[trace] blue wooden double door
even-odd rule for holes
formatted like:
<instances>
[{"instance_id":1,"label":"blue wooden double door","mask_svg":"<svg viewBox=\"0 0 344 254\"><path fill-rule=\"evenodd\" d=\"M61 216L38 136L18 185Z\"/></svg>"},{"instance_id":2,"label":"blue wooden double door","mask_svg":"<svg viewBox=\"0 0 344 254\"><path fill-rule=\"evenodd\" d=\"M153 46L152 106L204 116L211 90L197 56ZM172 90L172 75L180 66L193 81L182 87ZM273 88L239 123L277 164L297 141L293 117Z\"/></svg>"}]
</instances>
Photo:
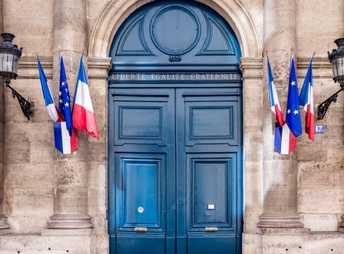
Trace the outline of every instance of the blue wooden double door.
<instances>
[{"instance_id":1,"label":"blue wooden double door","mask_svg":"<svg viewBox=\"0 0 344 254\"><path fill-rule=\"evenodd\" d=\"M241 253L242 215L242 181L241 94L238 88L222 87L204 88L122 88L109 89L109 218L110 252L118 254L135 254L139 253L156 254L215 254L225 253L230 254Z\"/></svg>"}]
</instances>

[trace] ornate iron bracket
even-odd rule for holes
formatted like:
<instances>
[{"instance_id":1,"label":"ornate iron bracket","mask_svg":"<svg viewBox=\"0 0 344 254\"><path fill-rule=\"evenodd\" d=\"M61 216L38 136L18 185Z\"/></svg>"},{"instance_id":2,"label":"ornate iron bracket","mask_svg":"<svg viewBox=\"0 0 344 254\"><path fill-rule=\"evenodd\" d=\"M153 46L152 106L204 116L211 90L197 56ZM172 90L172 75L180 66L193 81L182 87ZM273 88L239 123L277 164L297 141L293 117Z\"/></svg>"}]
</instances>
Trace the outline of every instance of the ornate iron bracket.
<instances>
[{"instance_id":1,"label":"ornate iron bracket","mask_svg":"<svg viewBox=\"0 0 344 254\"><path fill-rule=\"evenodd\" d=\"M9 81L5 81L6 85L6 87L10 88L12 90L12 94L13 98L17 98L18 101L22 110L23 114L30 120L30 116L34 114L33 113L31 109L34 106L32 101L31 103L28 101L22 96L14 89L8 84L10 83Z\"/></svg>"},{"instance_id":2,"label":"ornate iron bracket","mask_svg":"<svg viewBox=\"0 0 344 254\"><path fill-rule=\"evenodd\" d=\"M334 102L334 104L337 100L337 99L339 92L343 91L344 89L344 87L340 87L342 88L334 94L330 96L330 97L320 104L318 106L317 119L319 120L323 119L331 103Z\"/></svg>"}]
</instances>

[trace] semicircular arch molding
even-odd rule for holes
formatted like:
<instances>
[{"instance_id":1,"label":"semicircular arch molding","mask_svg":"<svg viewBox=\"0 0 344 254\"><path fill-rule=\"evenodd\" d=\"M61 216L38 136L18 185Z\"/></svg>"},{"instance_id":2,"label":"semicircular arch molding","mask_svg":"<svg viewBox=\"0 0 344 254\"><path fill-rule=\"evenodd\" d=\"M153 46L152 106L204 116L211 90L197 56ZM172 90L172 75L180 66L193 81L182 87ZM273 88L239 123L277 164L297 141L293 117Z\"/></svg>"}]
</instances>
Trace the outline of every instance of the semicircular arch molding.
<instances>
[{"instance_id":1,"label":"semicircular arch molding","mask_svg":"<svg viewBox=\"0 0 344 254\"><path fill-rule=\"evenodd\" d=\"M90 57L108 57L108 56L112 41L116 32L127 17L134 11L145 4L152 1L147 0L111 0L98 17L92 30L89 44L88 53ZM241 47L242 57L261 57L261 50L257 34L252 20L244 6L237 0L228 2L224 0L213 0L211 1L203 0L198 1L210 7L220 14L228 23L236 34Z\"/></svg>"}]
</instances>

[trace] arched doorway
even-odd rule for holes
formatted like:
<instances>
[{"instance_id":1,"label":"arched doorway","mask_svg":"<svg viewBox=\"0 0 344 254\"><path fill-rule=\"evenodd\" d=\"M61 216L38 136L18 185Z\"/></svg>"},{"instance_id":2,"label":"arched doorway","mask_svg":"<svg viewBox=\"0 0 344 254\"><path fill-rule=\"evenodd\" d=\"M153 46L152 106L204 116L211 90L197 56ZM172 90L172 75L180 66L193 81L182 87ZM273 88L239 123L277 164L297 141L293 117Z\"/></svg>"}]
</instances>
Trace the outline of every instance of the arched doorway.
<instances>
[{"instance_id":1,"label":"arched doorway","mask_svg":"<svg viewBox=\"0 0 344 254\"><path fill-rule=\"evenodd\" d=\"M128 17L116 34L110 52L113 64L109 77L109 228L111 253L198 253L241 253L242 212L242 85L238 62L241 55L239 44L232 30L220 16L209 8L199 3L186 1L158 1L143 6Z\"/></svg>"}]
</instances>

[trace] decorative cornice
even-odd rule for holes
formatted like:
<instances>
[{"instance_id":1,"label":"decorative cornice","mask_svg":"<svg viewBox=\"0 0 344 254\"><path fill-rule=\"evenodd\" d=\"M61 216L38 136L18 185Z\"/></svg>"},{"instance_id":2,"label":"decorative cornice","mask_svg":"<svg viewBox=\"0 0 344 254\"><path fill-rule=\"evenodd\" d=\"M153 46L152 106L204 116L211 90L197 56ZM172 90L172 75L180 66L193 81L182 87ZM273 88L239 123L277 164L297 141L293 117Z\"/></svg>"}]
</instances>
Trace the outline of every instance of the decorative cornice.
<instances>
[{"instance_id":1,"label":"decorative cornice","mask_svg":"<svg viewBox=\"0 0 344 254\"><path fill-rule=\"evenodd\" d=\"M19 61L18 75L18 79L38 79L39 77L38 67L37 62L36 56L23 56ZM51 79L53 76L53 57L42 56L40 59L41 64L47 78L47 79Z\"/></svg>"},{"instance_id":2,"label":"decorative cornice","mask_svg":"<svg viewBox=\"0 0 344 254\"><path fill-rule=\"evenodd\" d=\"M253 69L262 68L263 66L263 58L251 58L249 57L243 58L244 57L240 58L239 63L240 68L246 68Z\"/></svg>"},{"instance_id":3,"label":"decorative cornice","mask_svg":"<svg viewBox=\"0 0 344 254\"><path fill-rule=\"evenodd\" d=\"M239 63L240 70L242 71L243 75L243 79L261 79L263 76L263 58L240 58Z\"/></svg>"},{"instance_id":4,"label":"decorative cornice","mask_svg":"<svg viewBox=\"0 0 344 254\"><path fill-rule=\"evenodd\" d=\"M89 79L106 79L108 78L108 74L112 64L112 59L109 57L88 57L88 75Z\"/></svg>"},{"instance_id":5,"label":"decorative cornice","mask_svg":"<svg viewBox=\"0 0 344 254\"><path fill-rule=\"evenodd\" d=\"M88 57L87 62L88 74L89 78L95 79L99 78L101 79L108 78L108 73L111 66L111 58L107 57ZM39 79L39 75L37 61L36 56L24 56L20 59L19 64L18 75L18 79ZM48 80L53 78L53 56L40 56L40 62L45 74Z\"/></svg>"},{"instance_id":6,"label":"decorative cornice","mask_svg":"<svg viewBox=\"0 0 344 254\"><path fill-rule=\"evenodd\" d=\"M313 78L317 78L332 79L333 77L332 71L332 67L327 57L314 57L312 64L313 72ZM308 57L298 57L296 62L297 68L298 73L297 71L298 78L299 78L303 79L305 76L310 62L310 58Z\"/></svg>"},{"instance_id":7,"label":"decorative cornice","mask_svg":"<svg viewBox=\"0 0 344 254\"><path fill-rule=\"evenodd\" d=\"M101 79L108 78L108 71L110 70L112 62L110 57L88 57L87 60L89 78L95 79L99 78ZM261 78L263 74L263 67L264 63L263 58L241 58L239 61L240 68L244 75L244 78ZM19 62L18 79L38 79L39 75L36 56L22 56ZM332 67L327 57L315 57L313 60L313 77L318 78L332 78ZM53 78L53 56L40 56L40 62L48 80ZM310 57L297 57L297 69L301 73L305 72L309 65ZM254 71L254 75L245 76L245 74L248 74L247 71ZM302 73L299 78L304 77Z\"/></svg>"},{"instance_id":8,"label":"decorative cornice","mask_svg":"<svg viewBox=\"0 0 344 254\"><path fill-rule=\"evenodd\" d=\"M314 57L312 65L313 67L313 69L321 69L319 68L326 69L331 69L331 65L327 57ZM310 59L311 58L302 57L298 57L297 60L297 68L300 69L307 69L309 65Z\"/></svg>"}]
</instances>

